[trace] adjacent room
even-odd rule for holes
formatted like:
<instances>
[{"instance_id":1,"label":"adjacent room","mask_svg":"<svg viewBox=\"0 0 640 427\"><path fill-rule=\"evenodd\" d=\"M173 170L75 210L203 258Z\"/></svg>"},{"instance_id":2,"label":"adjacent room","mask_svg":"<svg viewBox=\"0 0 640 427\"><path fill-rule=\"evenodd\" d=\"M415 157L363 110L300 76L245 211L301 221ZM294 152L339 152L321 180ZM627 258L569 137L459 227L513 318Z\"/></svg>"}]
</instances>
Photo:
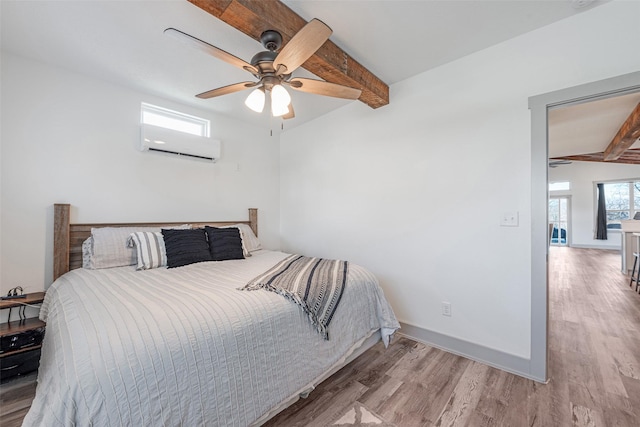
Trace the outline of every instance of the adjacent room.
<instances>
[{"instance_id":1,"label":"adjacent room","mask_svg":"<svg viewBox=\"0 0 640 427\"><path fill-rule=\"evenodd\" d=\"M1 36L0 239L1 425L7 425L417 426L638 425L640 418L640 295L631 275L640 250L640 127L640 0L479 1L417 0L288 0L0 1Z\"/></svg>"}]
</instances>

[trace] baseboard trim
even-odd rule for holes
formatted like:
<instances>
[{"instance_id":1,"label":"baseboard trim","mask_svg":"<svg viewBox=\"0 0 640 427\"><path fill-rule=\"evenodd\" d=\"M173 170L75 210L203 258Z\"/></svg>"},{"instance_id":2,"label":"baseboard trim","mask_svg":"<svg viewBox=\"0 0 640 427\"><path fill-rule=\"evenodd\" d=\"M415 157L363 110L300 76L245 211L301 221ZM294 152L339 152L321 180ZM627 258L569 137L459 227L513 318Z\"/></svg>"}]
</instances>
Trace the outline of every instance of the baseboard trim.
<instances>
[{"instance_id":1,"label":"baseboard trim","mask_svg":"<svg viewBox=\"0 0 640 427\"><path fill-rule=\"evenodd\" d=\"M469 359L539 382L545 382L546 379L541 379L536 377L530 373L530 359L525 358L480 345L446 335L407 323L401 322L401 329L397 333L414 340Z\"/></svg>"},{"instance_id":2,"label":"baseboard trim","mask_svg":"<svg viewBox=\"0 0 640 427\"><path fill-rule=\"evenodd\" d=\"M620 252L620 247L616 246L595 245L585 244L573 244L569 247L575 248L590 249L611 250Z\"/></svg>"}]
</instances>

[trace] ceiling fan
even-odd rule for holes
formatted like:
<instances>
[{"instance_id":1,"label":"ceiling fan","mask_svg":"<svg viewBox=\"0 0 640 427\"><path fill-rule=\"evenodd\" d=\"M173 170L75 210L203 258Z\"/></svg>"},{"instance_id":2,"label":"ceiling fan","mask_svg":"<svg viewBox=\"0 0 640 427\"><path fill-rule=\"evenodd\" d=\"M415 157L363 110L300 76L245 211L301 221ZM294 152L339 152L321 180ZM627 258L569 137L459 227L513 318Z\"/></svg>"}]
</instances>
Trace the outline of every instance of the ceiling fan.
<instances>
[{"instance_id":1,"label":"ceiling fan","mask_svg":"<svg viewBox=\"0 0 640 427\"><path fill-rule=\"evenodd\" d=\"M559 159L549 159L549 160L548 164L549 168L555 168L559 166L564 165L572 164L572 161Z\"/></svg>"},{"instance_id":2,"label":"ceiling fan","mask_svg":"<svg viewBox=\"0 0 640 427\"><path fill-rule=\"evenodd\" d=\"M308 23L282 48L282 35L274 30L267 30L261 34L261 43L267 50L255 54L249 63L210 44L174 28L168 28L163 32L228 63L251 73L259 81L245 81L207 91L196 95L199 99L207 99L248 89L255 88L247 98L245 104L251 109L259 113L263 111L266 99L266 94L270 94L272 115L287 119L295 117L290 95L284 86L300 91L327 96L354 100L359 98L362 90L315 79L292 77L292 72L298 68L320 48L333 32L328 26L318 19L313 19Z\"/></svg>"}]
</instances>

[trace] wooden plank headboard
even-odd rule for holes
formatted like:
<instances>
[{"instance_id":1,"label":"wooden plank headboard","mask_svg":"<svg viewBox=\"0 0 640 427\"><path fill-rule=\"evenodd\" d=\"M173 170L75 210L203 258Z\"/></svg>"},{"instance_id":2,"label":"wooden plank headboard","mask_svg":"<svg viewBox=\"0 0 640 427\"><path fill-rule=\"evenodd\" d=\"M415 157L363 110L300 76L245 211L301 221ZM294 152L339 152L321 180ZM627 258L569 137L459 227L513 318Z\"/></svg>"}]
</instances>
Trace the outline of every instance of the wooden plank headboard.
<instances>
[{"instance_id":1,"label":"wooden plank headboard","mask_svg":"<svg viewBox=\"0 0 640 427\"><path fill-rule=\"evenodd\" d=\"M257 208L248 208L249 220L223 221L189 221L158 223L96 223L70 224L70 204L54 204L54 265L53 279L55 280L62 275L71 270L82 267L82 244L91 234L91 229L99 227L170 227L188 223L194 227L215 226L226 226L240 223L248 224L256 235L258 235Z\"/></svg>"}]
</instances>

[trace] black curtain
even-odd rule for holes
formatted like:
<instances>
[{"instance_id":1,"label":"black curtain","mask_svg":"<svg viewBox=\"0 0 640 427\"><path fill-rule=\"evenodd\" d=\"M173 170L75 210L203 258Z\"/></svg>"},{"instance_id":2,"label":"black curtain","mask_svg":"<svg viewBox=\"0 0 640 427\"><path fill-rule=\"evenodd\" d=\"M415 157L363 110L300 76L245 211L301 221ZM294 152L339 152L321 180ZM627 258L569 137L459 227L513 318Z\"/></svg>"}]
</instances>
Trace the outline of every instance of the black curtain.
<instances>
[{"instance_id":1,"label":"black curtain","mask_svg":"<svg viewBox=\"0 0 640 427\"><path fill-rule=\"evenodd\" d=\"M607 240L607 224L606 207L604 189L604 183L598 183L597 186L598 199L597 220L596 239L601 240Z\"/></svg>"}]
</instances>

